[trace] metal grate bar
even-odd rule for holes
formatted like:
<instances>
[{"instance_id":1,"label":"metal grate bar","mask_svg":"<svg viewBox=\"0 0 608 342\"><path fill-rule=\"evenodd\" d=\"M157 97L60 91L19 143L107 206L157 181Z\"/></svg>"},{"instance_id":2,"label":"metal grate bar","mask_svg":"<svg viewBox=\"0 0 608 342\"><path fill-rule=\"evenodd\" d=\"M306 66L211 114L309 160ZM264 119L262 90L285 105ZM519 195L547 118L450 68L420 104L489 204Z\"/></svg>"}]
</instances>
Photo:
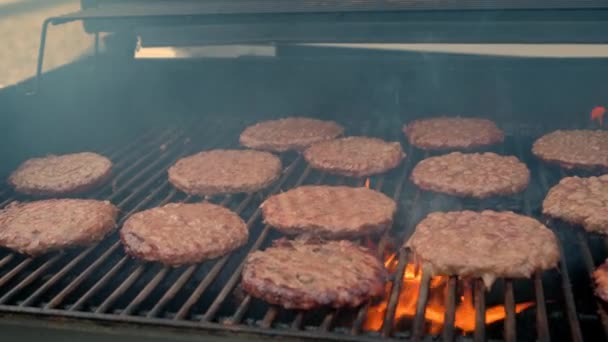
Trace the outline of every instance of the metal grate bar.
<instances>
[{"instance_id":1,"label":"metal grate bar","mask_svg":"<svg viewBox=\"0 0 608 342\"><path fill-rule=\"evenodd\" d=\"M504 324L504 337L505 341L512 342L517 341L516 327L515 306L515 302L513 286L513 281L510 279L506 279L505 282L504 297L505 295L505 306L506 316Z\"/></svg>"},{"instance_id":2,"label":"metal grate bar","mask_svg":"<svg viewBox=\"0 0 608 342\"><path fill-rule=\"evenodd\" d=\"M545 299L542 281L542 275L540 272L536 272L534 276L534 282L536 301L536 311L537 335L537 340L543 342L550 341L550 335L548 325L548 321L547 316Z\"/></svg>"},{"instance_id":3,"label":"metal grate bar","mask_svg":"<svg viewBox=\"0 0 608 342\"><path fill-rule=\"evenodd\" d=\"M0 260L0 268L1 268L8 263L14 258L14 253L13 255L12 253L5 256L1 259Z\"/></svg>"},{"instance_id":4,"label":"metal grate bar","mask_svg":"<svg viewBox=\"0 0 608 342\"><path fill-rule=\"evenodd\" d=\"M272 323L277 316L279 311L278 307L274 306L272 306L266 313L261 323L261 327L267 329L271 327Z\"/></svg>"},{"instance_id":5,"label":"metal grate bar","mask_svg":"<svg viewBox=\"0 0 608 342\"><path fill-rule=\"evenodd\" d=\"M3 277L0 278L0 287L1 287L9 281L22 270L30 264L33 260L33 258L29 257L25 259L10 271L6 273Z\"/></svg>"},{"instance_id":6,"label":"metal grate bar","mask_svg":"<svg viewBox=\"0 0 608 342\"><path fill-rule=\"evenodd\" d=\"M398 281L403 278L407 264L408 256L409 252L403 248L400 248L399 252L399 256L398 267L395 273L395 277L393 282L385 316L381 330L382 337L388 337L391 333L399 297L401 290L403 281Z\"/></svg>"},{"instance_id":7,"label":"metal grate bar","mask_svg":"<svg viewBox=\"0 0 608 342\"><path fill-rule=\"evenodd\" d=\"M481 279L473 279L474 287L474 303L476 315L475 321L475 325L474 340L477 342L481 342L486 340L485 331L486 324L485 326L486 307L485 298L486 292L485 285Z\"/></svg>"},{"instance_id":8,"label":"metal grate bar","mask_svg":"<svg viewBox=\"0 0 608 342\"><path fill-rule=\"evenodd\" d=\"M567 310L566 313L570 324L572 341L583 341L582 333L578 319L576 311L576 307L572 290L572 286L569 277L568 271L566 267L566 263L567 263L561 241L558 241L558 245L560 250L561 259L559 267L561 276L561 284L564 295L565 302Z\"/></svg>"},{"instance_id":9,"label":"metal grate bar","mask_svg":"<svg viewBox=\"0 0 608 342\"><path fill-rule=\"evenodd\" d=\"M146 316L147 318L156 317L159 313L159 311L163 309L166 304L170 301L187 282L195 271L197 267L196 265L191 265L183 272L177 280L168 290L163 296L148 313Z\"/></svg>"},{"instance_id":10,"label":"metal grate bar","mask_svg":"<svg viewBox=\"0 0 608 342\"><path fill-rule=\"evenodd\" d=\"M61 258L61 254L57 254L50 259L43 263L37 270L33 272L12 288L0 298L0 304L3 304L11 298L22 289L33 282L37 278L56 262Z\"/></svg>"},{"instance_id":11,"label":"metal grate bar","mask_svg":"<svg viewBox=\"0 0 608 342\"><path fill-rule=\"evenodd\" d=\"M132 313L135 308L148 296L165 277L169 270L169 267L163 267L155 276L144 288L129 304L120 314L123 315L128 315Z\"/></svg>"},{"instance_id":12,"label":"metal grate bar","mask_svg":"<svg viewBox=\"0 0 608 342\"><path fill-rule=\"evenodd\" d=\"M105 299L103 303L93 312L98 313L102 313L107 312L110 306L114 303L116 299L126 291L137 279L143 272L146 266L143 265L138 265L136 269L129 275L127 279L122 282L112 293L112 294Z\"/></svg>"},{"instance_id":13,"label":"metal grate bar","mask_svg":"<svg viewBox=\"0 0 608 342\"><path fill-rule=\"evenodd\" d=\"M421 340L424 336L426 304L427 304L429 293L429 289L431 277L431 272L425 267L423 267L421 283L420 282L419 290L416 307L416 311L413 324L413 330L412 334L414 340Z\"/></svg>"},{"instance_id":14,"label":"metal grate bar","mask_svg":"<svg viewBox=\"0 0 608 342\"><path fill-rule=\"evenodd\" d=\"M455 326L454 328L456 306L456 302L457 286L458 280L456 276L450 276L447 286L448 287L445 305L446 309L444 319L443 335L442 336L444 341L454 341L454 334Z\"/></svg>"}]
</instances>

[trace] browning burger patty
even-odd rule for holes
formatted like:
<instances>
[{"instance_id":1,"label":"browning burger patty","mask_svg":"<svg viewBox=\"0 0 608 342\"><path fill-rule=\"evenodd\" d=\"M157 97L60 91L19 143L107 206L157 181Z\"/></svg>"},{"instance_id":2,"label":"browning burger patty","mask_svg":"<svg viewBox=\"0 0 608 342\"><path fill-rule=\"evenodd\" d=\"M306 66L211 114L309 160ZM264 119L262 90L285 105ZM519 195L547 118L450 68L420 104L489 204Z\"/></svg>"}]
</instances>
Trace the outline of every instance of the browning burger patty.
<instances>
[{"instance_id":1,"label":"browning burger patty","mask_svg":"<svg viewBox=\"0 0 608 342\"><path fill-rule=\"evenodd\" d=\"M120 232L121 239L127 253L131 255L147 261L157 261L167 265L177 266L185 264L191 264L218 257L228 253L246 243L248 236L248 229L243 220L235 213L224 207L204 202L205 203L173 203L136 213L127 219Z\"/></svg>"},{"instance_id":2,"label":"browning burger patty","mask_svg":"<svg viewBox=\"0 0 608 342\"><path fill-rule=\"evenodd\" d=\"M593 169L597 168L602 169L608 168L608 131L598 130L559 130L540 137L533 145L532 152L539 158L547 162L554 163L568 169L576 168Z\"/></svg>"},{"instance_id":3,"label":"browning burger patty","mask_svg":"<svg viewBox=\"0 0 608 342\"><path fill-rule=\"evenodd\" d=\"M456 152L448 154L425 159L418 163L412 172L411 177L412 181L422 189L445 193L457 196L466 196L478 198L485 198L494 195L508 195L523 191L528 185L530 173L526 165L513 156L503 156L493 153L465 153Z\"/></svg>"},{"instance_id":4,"label":"browning burger patty","mask_svg":"<svg viewBox=\"0 0 608 342\"><path fill-rule=\"evenodd\" d=\"M396 204L394 200L377 191L364 188L355 188L343 186L301 186L283 193L271 196L261 205L264 221L278 230L288 235L306 234L331 238L350 238L378 234L391 227L396 209Z\"/></svg>"},{"instance_id":5,"label":"browning burger patty","mask_svg":"<svg viewBox=\"0 0 608 342\"><path fill-rule=\"evenodd\" d=\"M423 119L414 121L404 126L403 130L410 144L422 149L429 150L451 149L458 148L472 148L495 144L504 141L504 133L498 128L494 122L486 119L453 117L436 117L438 118Z\"/></svg>"},{"instance_id":6,"label":"browning burger patty","mask_svg":"<svg viewBox=\"0 0 608 342\"><path fill-rule=\"evenodd\" d=\"M79 193L89 190L105 181L110 175L112 166L112 162L107 158L99 154L88 152L60 155L50 155L45 157L29 159L19 166L19 168L13 172L9 178L9 183L19 192L32 195L59 195Z\"/></svg>"},{"instance_id":7,"label":"browning burger patty","mask_svg":"<svg viewBox=\"0 0 608 342\"><path fill-rule=\"evenodd\" d=\"M85 245L100 240L108 233L115 228L118 209L107 201L76 199L52 199L23 203L14 202L0 211L0 245L17 251L21 253L32 255L38 255L48 251L61 249L72 246Z\"/></svg>"},{"instance_id":8,"label":"browning burger patty","mask_svg":"<svg viewBox=\"0 0 608 342\"><path fill-rule=\"evenodd\" d=\"M381 139L366 137L346 137L317 143L305 150L304 157L313 168L334 174L356 177L367 176L385 172L398 166L405 155L399 142L387 142Z\"/></svg>"},{"instance_id":9,"label":"browning burger patty","mask_svg":"<svg viewBox=\"0 0 608 342\"><path fill-rule=\"evenodd\" d=\"M243 131L240 137L240 143L249 148L281 152L289 150L301 150L316 142L335 138L343 134L343 127L332 121L324 121L316 119L296 117L261 122L248 127Z\"/></svg>"},{"instance_id":10,"label":"browning burger patty","mask_svg":"<svg viewBox=\"0 0 608 342\"><path fill-rule=\"evenodd\" d=\"M595 284L595 294L608 303L608 258L603 264L598 267L593 273L593 277Z\"/></svg>"},{"instance_id":11,"label":"browning burger patty","mask_svg":"<svg viewBox=\"0 0 608 342\"><path fill-rule=\"evenodd\" d=\"M242 286L248 293L269 303L283 306L288 309L309 309L321 306L342 307L356 307L370 298L384 294L384 285L387 275L382 263L366 249L347 241L320 242L316 241L291 241L282 239L274 242L273 246L265 250L251 253L246 259L242 274Z\"/></svg>"},{"instance_id":12,"label":"browning burger patty","mask_svg":"<svg viewBox=\"0 0 608 342\"><path fill-rule=\"evenodd\" d=\"M434 275L454 275L476 277L481 277L489 288L496 277L518 278L531 276L533 272L555 267L559 259L559 251L556 239L552 231L535 219L507 211L501 212L488 210L481 212L466 211L438 212L431 213L417 225L414 233L406 244L426 263L430 266Z\"/></svg>"},{"instance_id":13,"label":"browning burger patty","mask_svg":"<svg viewBox=\"0 0 608 342\"><path fill-rule=\"evenodd\" d=\"M268 186L278 179L282 170L280 159L271 153L251 150L225 150L217 149L198 153L178 160L168 171L170 182L177 188L189 194L198 195L209 195L244 192L255 192Z\"/></svg>"},{"instance_id":14,"label":"browning burger patty","mask_svg":"<svg viewBox=\"0 0 608 342\"><path fill-rule=\"evenodd\" d=\"M543 213L549 216L561 219L572 224L582 225L587 231L608 234L608 175L603 175L599 177L590 177L586 178L576 177L568 177L564 178L555 186L551 188L543 202Z\"/></svg>"}]
</instances>

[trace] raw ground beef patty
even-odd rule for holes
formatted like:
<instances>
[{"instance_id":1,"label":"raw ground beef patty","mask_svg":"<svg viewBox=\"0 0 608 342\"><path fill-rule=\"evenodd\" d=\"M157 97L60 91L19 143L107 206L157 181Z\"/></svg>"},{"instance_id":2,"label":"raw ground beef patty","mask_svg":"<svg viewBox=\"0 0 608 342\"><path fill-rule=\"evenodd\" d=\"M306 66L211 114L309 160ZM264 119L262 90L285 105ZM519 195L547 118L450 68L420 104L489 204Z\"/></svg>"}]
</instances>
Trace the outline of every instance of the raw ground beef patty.
<instances>
[{"instance_id":1,"label":"raw ground beef patty","mask_svg":"<svg viewBox=\"0 0 608 342\"><path fill-rule=\"evenodd\" d=\"M467 197L484 198L496 195L509 195L523 191L529 183L530 173L526 165L513 156L503 156L493 153L466 153L454 152L449 154L425 159L418 163L412 172L411 177L412 182L423 189L458 196Z\"/></svg>"},{"instance_id":2,"label":"raw ground beef patty","mask_svg":"<svg viewBox=\"0 0 608 342\"><path fill-rule=\"evenodd\" d=\"M282 171L281 160L273 154L267 152L247 150L223 150L219 149L201 152L178 160L168 171L169 181L177 188L191 195L212 195L245 192L255 192L268 186L278 179Z\"/></svg>"},{"instance_id":3,"label":"raw ground beef patty","mask_svg":"<svg viewBox=\"0 0 608 342\"><path fill-rule=\"evenodd\" d=\"M289 150L301 150L316 142L332 139L342 135L344 131L343 127L332 121L325 121L316 119L299 117L291 117L282 119L261 122L246 128L242 133L240 137L240 143L244 146L251 148L279 152L283 152Z\"/></svg>"},{"instance_id":4,"label":"raw ground beef patty","mask_svg":"<svg viewBox=\"0 0 608 342\"><path fill-rule=\"evenodd\" d=\"M508 211L500 212L486 210L481 212L467 211L435 212L430 214L418 224L412 237L407 241L406 246L411 248L422 261L430 266L434 275L454 275L474 277L481 277L489 289L496 277L522 278L531 276L533 272L554 268L559 260L559 249L556 238L551 230L535 219Z\"/></svg>"},{"instance_id":5,"label":"raw ground beef patty","mask_svg":"<svg viewBox=\"0 0 608 342\"><path fill-rule=\"evenodd\" d=\"M20 203L14 202L0 211L0 245L17 251L24 254L35 255L72 246L86 245L100 240L115 228L118 209L108 201L103 201L79 199L51 199Z\"/></svg>"},{"instance_id":6,"label":"raw ground beef patty","mask_svg":"<svg viewBox=\"0 0 608 342\"><path fill-rule=\"evenodd\" d=\"M558 218L570 223L583 226L587 231L608 234L608 175L603 175L599 177L590 177L586 178L576 177L567 177L562 179L558 184L551 188L543 202L543 213L554 218Z\"/></svg>"},{"instance_id":7,"label":"raw ground beef patty","mask_svg":"<svg viewBox=\"0 0 608 342\"><path fill-rule=\"evenodd\" d=\"M242 274L242 288L253 296L272 304L280 305L288 309L310 309L321 306L340 307L356 307L372 297L382 295L387 274L383 264L366 249L348 241L338 241L324 242L308 240L291 240L281 239L274 242L273 246L263 251L255 251L247 257Z\"/></svg>"},{"instance_id":8,"label":"raw ground beef patty","mask_svg":"<svg viewBox=\"0 0 608 342\"><path fill-rule=\"evenodd\" d=\"M148 261L157 261L170 266L177 266L185 264L192 264L215 258L230 252L246 243L248 236L248 230L246 224L237 214L226 208L210 203L173 203L136 213L128 218L120 232L121 239L127 253L138 258Z\"/></svg>"},{"instance_id":9,"label":"raw ground beef patty","mask_svg":"<svg viewBox=\"0 0 608 342\"><path fill-rule=\"evenodd\" d=\"M492 145L504 141L504 133L498 128L494 122L486 119L474 118L450 117L438 117L436 118L423 119L414 121L404 126L403 130L410 144L422 149L429 150L455 149L459 148L464 149Z\"/></svg>"},{"instance_id":10,"label":"raw ground beef patty","mask_svg":"<svg viewBox=\"0 0 608 342\"><path fill-rule=\"evenodd\" d=\"M283 233L291 235L302 234L320 236L327 238L352 238L379 234L390 228L397 209L395 201L380 192L362 187L358 188L343 186L301 186L283 193L271 196L261 205L264 221Z\"/></svg>"},{"instance_id":11,"label":"raw ground beef patty","mask_svg":"<svg viewBox=\"0 0 608 342\"><path fill-rule=\"evenodd\" d=\"M333 174L356 177L368 176L385 172L398 166L401 162L405 155L399 142L388 142L378 138L362 137L346 137L317 143L305 150L304 157L311 166L316 169Z\"/></svg>"},{"instance_id":12,"label":"raw ground beef patty","mask_svg":"<svg viewBox=\"0 0 608 342\"><path fill-rule=\"evenodd\" d=\"M81 193L96 187L108 179L111 173L112 163L109 159L99 154L88 152L60 155L50 155L45 157L29 159L19 166L17 170L13 172L9 178L9 183L19 192L32 195L61 195Z\"/></svg>"},{"instance_id":13,"label":"raw ground beef patty","mask_svg":"<svg viewBox=\"0 0 608 342\"><path fill-rule=\"evenodd\" d=\"M564 168L569 169L577 168L586 169L604 169L608 168L608 131L602 130L558 130L541 137L533 144L532 152L539 158L547 162L557 164Z\"/></svg>"}]
</instances>

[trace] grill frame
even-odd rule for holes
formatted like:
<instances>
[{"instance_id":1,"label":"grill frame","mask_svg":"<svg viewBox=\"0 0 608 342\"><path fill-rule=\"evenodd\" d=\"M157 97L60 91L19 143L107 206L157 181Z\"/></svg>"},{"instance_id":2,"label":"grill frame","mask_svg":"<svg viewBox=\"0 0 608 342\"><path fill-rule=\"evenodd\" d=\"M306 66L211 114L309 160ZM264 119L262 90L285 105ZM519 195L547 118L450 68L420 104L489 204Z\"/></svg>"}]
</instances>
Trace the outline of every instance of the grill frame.
<instances>
[{"instance_id":1,"label":"grill frame","mask_svg":"<svg viewBox=\"0 0 608 342\"><path fill-rule=\"evenodd\" d=\"M108 294L98 306L83 310L84 304L130 261L120 250L120 242L116 241L105 249L101 257L91 263L58 294L42 307L32 307L42 295L97 247L83 248L76 257L63 266L21 302L11 305L5 304L47 272L64 254L56 253L44 258L43 262L31 270L29 266L37 261L26 257L0 277L0 288L23 272L31 272L7 291L0 293L0 312L40 315L44 316L151 325L180 329L187 328L219 332L248 333L259 335L348 341L389 340L407 338L418 339L424 337L424 312L429 294L430 275L423 270L421 290L418 299L411 334L394 333L394 315L401 288L401 282L393 282L383 325L378 335L361 332L368 304L358 309L349 334L334 332L332 326L341 312L331 310L314 331L303 328L304 314L296 314L289 329L279 329L272 326L282 310L270 305L263 318L255 325L242 323L253 300L247 295L235 306L234 314L219 321L218 311L238 285L242 260L203 314L195 320L188 318L188 313L201 298L232 256L227 256L213 261L213 265L172 318L162 318L158 315L195 272L199 266L187 267L176 282L162 295L149 313L143 316L134 312L171 270L161 267L139 294L131 299L119 313L108 312L114 303L145 271L150 265L136 262L125 279ZM134 202L130 209L121 216L120 223L133 212L177 198L184 201L196 200L188 196L177 197L179 193L170 187L166 179L166 170L174 160L195 150L213 148L224 143L218 138L205 141L204 146L195 145L187 138L197 131L202 136L227 127L200 122L201 129L188 132L178 127L170 127L160 134L154 130L126 145L103 151L117 161L114 181L103 188L92 193L91 198L110 191L111 200L120 199L119 208ZM401 195L411 196L410 206L400 210L410 213L415 205L424 200L424 192L417 190L412 192L407 177L416 161L429 155L409 147L407 160L393 173L397 175L391 195L401 204ZM583 338L562 246L561 283L572 340L582 342ZM118 253L121 257L104 276L69 308L59 309L61 303L111 255ZM281 190L283 185L292 180L290 188L309 180L313 171L305 164L300 156L292 156L279 181L271 187L271 193ZM533 278L537 308L543 308L536 311L538 340L549 340L549 327L541 273L536 273ZM453 325L458 284L456 277L449 277L446 304L446 323L441 336L452 341L458 331ZM504 297L507 314L504 326L505 340L516 340L514 304L515 300L512 281L506 279ZM483 322L487 296L481 281L476 280L474 302L477 313L476 322ZM580 229L577 234L588 272L593 269L593 258L585 233ZM411 253L401 248L399 252L399 262L393 279L402 279L406 264L413 261ZM398 245L407 240L414 228L416 218L411 214L397 240ZM264 226L248 250L259 249L271 234L270 226ZM379 256L384 255L390 242L396 240L387 233L380 238L377 251ZM255 194L248 194L235 208L239 213L258 200ZM473 337L477 340L486 340L486 325L477 324ZM381 189L386 186L387 176L372 177L372 188ZM362 127L361 133L377 134L386 130L390 123L384 122L381 129L370 130L369 125ZM524 213L533 215L530 198L524 195L521 199ZM260 211L258 207L246 220L250 228L259 221ZM0 259L0 269L20 257L10 253ZM345 183L361 186L365 179L348 180L342 177L330 183ZM550 182L542 176L546 172L541 172L539 178L545 193ZM231 201L232 196L210 199L225 205ZM328 176L319 172L314 183L325 183ZM606 312L600 311L603 327L606 332ZM517 145L518 155L524 152L525 146ZM548 221L550 227L556 230L554 221ZM6 197L1 203L6 204L12 199ZM138 155L137 161L129 163L132 157ZM262 191L264 198L270 193ZM463 208L471 205L463 202Z\"/></svg>"}]
</instances>

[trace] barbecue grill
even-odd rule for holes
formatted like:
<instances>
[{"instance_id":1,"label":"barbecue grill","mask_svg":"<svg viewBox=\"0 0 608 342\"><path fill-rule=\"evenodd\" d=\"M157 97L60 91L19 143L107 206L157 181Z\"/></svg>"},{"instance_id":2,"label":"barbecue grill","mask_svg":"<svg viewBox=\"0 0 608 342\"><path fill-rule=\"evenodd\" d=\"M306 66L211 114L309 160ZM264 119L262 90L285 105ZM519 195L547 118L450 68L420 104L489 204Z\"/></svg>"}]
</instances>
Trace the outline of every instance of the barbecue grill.
<instances>
[{"instance_id":1,"label":"barbecue grill","mask_svg":"<svg viewBox=\"0 0 608 342\"><path fill-rule=\"evenodd\" d=\"M606 42L605 26L608 7L603 1L481 1L303 1L173 1L170 8L165 1L83 1L82 11L46 20L43 27L37 78L0 91L3 115L0 175L6 177L22 160L39 155L90 150L104 154L116 163L111 181L84 197L109 200L120 208L119 226L131 213L170 202L212 201L238 212L251 230L247 245L226 256L200 264L175 268L135 260L125 255L116 232L90 247L74 248L33 258L0 248L0 322L8 332L25 336L35 330L54 336L122 337L143 335L176 340L194 336L229 340L277 337L289 340L382 341L409 339L548 340L596 341L608 338L608 317L603 303L594 296L590 274L608 255L608 242L603 237L541 216L540 206L547 190L567 174L588 175L594 172L564 171L537 160L529 150L534 139L557 128L596 128L587 115L592 106L606 104L607 59L517 58L435 54L305 45L301 42L566 42L589 43ZM262 222L258 205L269 195L305 184L341 184L372 187L394 198L399 207L394 227L382 237L357 241L373 249L391 272L385 296L355 309L292 311L265 304L240 290L240 271L247 253L268 247L280 234ZM256 193L206 197L187 196L167 183L167 170L179 157L210 148L238 148L238 135L249 123L296 114L332 119L344 124L347 135L369 135L402 142L408 157L400 167L383 175L355 179L329 175L311 169L297 152L281 153L284 171L275 185ZM499 279L489 291L479 279L435 278L416 263L415 256L401 246L412 233L417 222L433 210L511 210L543 220L560 238L561 260L557 269L536 274L530 279ZM422 191L409 182L410 171L419 160L438 153L421 151L405 143L400 126L414 119L436 115L461 115L491 118L506 132L505 143L482 149L517 156L532 170L530 186L519 195L470 201ZM95 34L95 55L42 74L48 26L84 19L86 29ZM139 48L162 45L254 43L276 47L275 57L254 57L185 59L132 59L136 36ZM29 200L4 184L0 189L0 205ZM107 52L98 51L99 32L110 32Z\"/></svg>"}]
</instances>

